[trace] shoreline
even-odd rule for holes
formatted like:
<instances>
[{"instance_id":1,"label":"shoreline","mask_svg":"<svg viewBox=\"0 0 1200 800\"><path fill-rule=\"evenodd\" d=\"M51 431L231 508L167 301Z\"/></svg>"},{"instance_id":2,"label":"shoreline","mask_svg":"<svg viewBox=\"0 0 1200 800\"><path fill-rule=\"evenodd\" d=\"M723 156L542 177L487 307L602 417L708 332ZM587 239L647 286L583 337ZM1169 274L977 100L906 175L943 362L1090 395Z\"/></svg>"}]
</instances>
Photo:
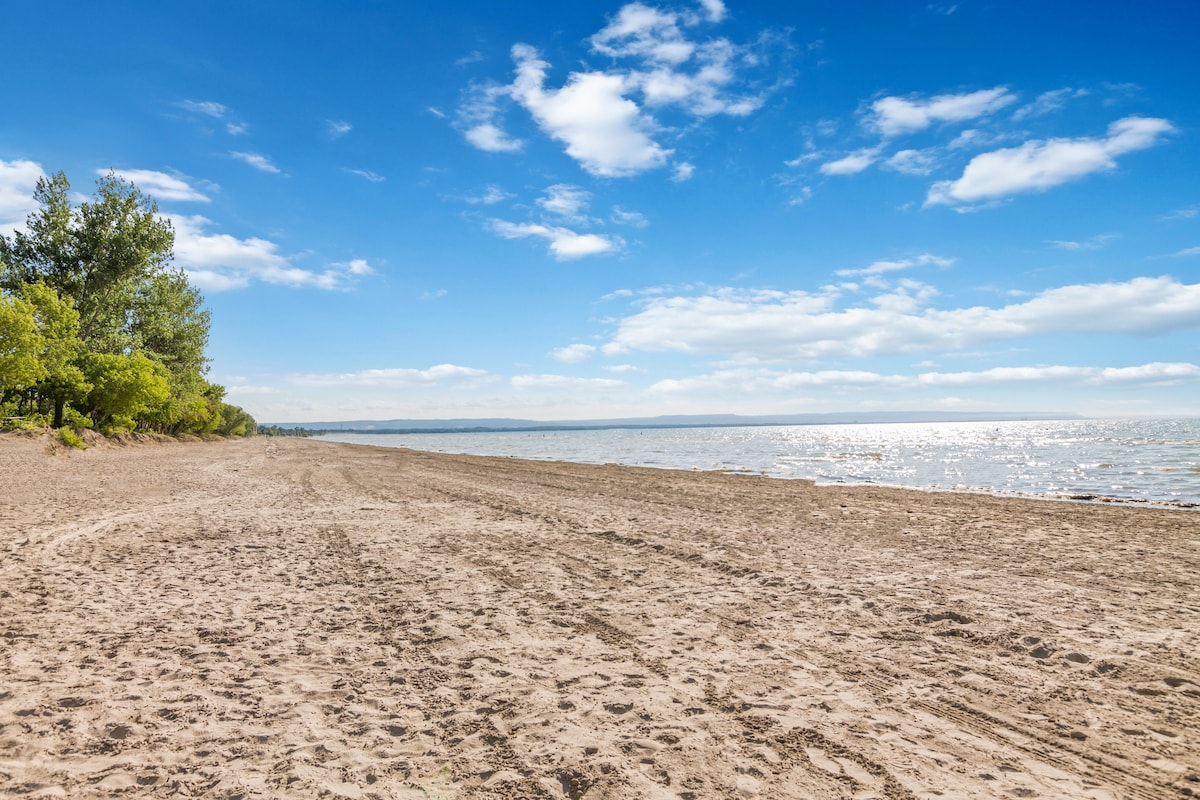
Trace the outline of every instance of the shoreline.
<instances>
[{"instance_id":1,"label":"shoreline","mask_svg":"<svg viewBox=\"0 0 1200 800\"><path fill-rule=\"evenodd\" d=\"M537 463L556 463L652 469L690 473L704 472L734 476L752 476L775 480L808 482L818 487L831 486L851 487L862 486L918 492L979 495L1001 498L1083 503L1189 511L1200 511L1200 502L1153 500L1085 492L1070 494L1058 494L972 487L952 487L911 485L870 480L835 480L777 475L755 470L686 468L680 466L633 464L619 462L575 461L560 458L459 453L444 451L320 438L326 435L341 435L335 432L312 437L306 437L309 441L410 451L440 455L522 460Z\"/></svg>"},{"instance_id":2,"label":"shoreline","mask_svg":"<svg viewBox=\"0 0 1200 800\"><path fill-rule=\"evenodd\" d=\"M252 440L104 446L50 455L38 441L0 437L0 471L11 476L0 511L0 794L87 797L333 797L762 798L1177 798L1200 793L1200 603L1200 520L1188 510L782 480L755 476L474 456L267 437Z\"/></svg>"}]
</instances>

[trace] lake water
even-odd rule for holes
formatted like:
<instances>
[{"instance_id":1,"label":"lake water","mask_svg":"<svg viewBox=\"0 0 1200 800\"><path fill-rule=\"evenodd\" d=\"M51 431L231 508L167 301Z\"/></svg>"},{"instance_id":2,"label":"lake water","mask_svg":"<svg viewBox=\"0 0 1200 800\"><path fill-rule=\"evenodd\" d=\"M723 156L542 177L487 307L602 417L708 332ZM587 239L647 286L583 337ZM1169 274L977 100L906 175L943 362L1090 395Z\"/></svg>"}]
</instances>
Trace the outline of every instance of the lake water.
<instances>
[{"instance_id":1,"label":"lake water","mask_svg":"<svg viewBox=\"0 0 1200 800\"><path fill-rule=\"evenodd\" d=\"M318 439L439 452L760 474L780 478L803 478L825 483L869 483L940 490L978 491L1082 499L1092 498L1200 507L1200 419L1149 419L826 425L464 433L371 434L326 434Z\"/></svg>"}]
</instances>

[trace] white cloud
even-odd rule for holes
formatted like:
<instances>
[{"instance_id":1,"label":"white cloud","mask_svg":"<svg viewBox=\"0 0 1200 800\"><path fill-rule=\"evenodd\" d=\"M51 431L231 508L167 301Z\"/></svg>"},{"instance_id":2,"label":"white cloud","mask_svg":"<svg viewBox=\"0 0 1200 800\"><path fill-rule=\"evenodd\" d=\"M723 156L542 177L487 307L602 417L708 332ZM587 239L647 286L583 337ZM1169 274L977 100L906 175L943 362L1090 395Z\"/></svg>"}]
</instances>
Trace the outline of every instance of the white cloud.
<instances>
[{"instance_id":1,"label":"white cloud","mask_svg":"<svg viewBox=\"0 0 1200 800\"><path fill-rule=\"evenodd\" d=\"M924 306L932 295L919 284L904 284L863 304L838 309L839 290L828 288L819 293L718 289L699 296L669 296L644 300L642 309L619 321L611 352L635 350L716 354L737 358L801 360L833 356L861 357L913 352L957 351L991 342L1060 333L1153 335L1200 327L1200 284L1182 284L1169 277L1141 277L1122 283L1075 285L1044 291L1027 301L998 308L974 307L942 310Z\"/></svg>"},{"instance_id":2,"label":"white cloud","mask_svg":"<svg viewBox=\"0 0 1200 800\"><path fill-rule=\"evenodd\" d=\"M485 377L488 373L484 370L449 364L442 364L423 370L400 368L368 369L350 373L314 373L290 376L289 383L308 386L340 386L351 385L361 387L379 387L413 385L430 385L449 380L470 379Z\"/></svg>"},{"instance_id":3,"label":"white cloud","mask_svg":"<svg viewBox=\"0 0 1200 800\"><path fill-rule=\"evenodd\" d=\"M38 205L33 196L39 179L46 177L40 165L29 160L7 161L0 160L0 233L7 234L18 228L23 228L26 218L37 209Z\"/></svg>"},{"instance_id":4,"label":"white cloud","mask_svg":"<svg viewBox=\"0 0 1200 800\"><path fill-rule=\"evenodd\" d=\"M680 162L675 165L671 179L673 182L684 182L690 179L694 175L695 169L694 165L688 162Z\"/></svg>"},{"instance_id":5,"label":"white cloud","mask_svg":"<svg viewBox=\"0 0 1200 800\"><path fill-rule=\"evenodd\" d=\"M226 385L227 392L228 396L253 395L273 395L279 393L279 388L268 386L238 385Z\"/></svg>"},{"instance_id":6,"label":"white cloud","mask_svg":"<svg viewBox=\"0 0 1200 800\"><path fill-rule=\"evenodd\" d=\"M350 275L359 276L374 274L376 272L365 259L353 259L348 262L335 264L334 266L344 268Z\"/></svg>"},{"instance_id":7,"label":"white cloud","mask_svg":"<svg viewBox=\"0 0 1200 800\"><path fill-rule=\"evenodd\" d=\"M546 89L544 85L548 64L538 58L535 49L524 45L515 45L512 56L517 63L517 76L512 88L513 95L531 114L545 133L566 144L566 152L591 174L610 177L626 176L662 166L671 153L652 140L650 134L654 127L653 121L644 116L636 104L625 97L626 79L620 75L600 72L572 73L566 85L560 89Z\"/></svg>"},{"instance_id":8,"label":"white cloud","mask_svg":"<svg viewBox=\"0 0 1200 800\"><path fill-rule=\"evenodd\" d=\"M871 106L872 115L867 119L867 124L888 137L922 130L938 122L961 122L990 114L1017 101L1005 86L961 94L940 95L925 100L915 96L907 98L888 96L875 101Z\"/></svg>"},{"instance_id":9,"label":"white cloud","mask_svg":"<svg viewBox=\"0 0 1200 800\"><path fill-rule=\"evenodd\" d=\"M350 122L335 120L325 120L326 133L329 137L334 139L342 137L351 131L353 126Z\"/></svg>"},{"instance_id":10,"label":"white cloud","mask_svg":"<svg viewBox=\"0 0 1200 800\"><path fill-rule=\"evenodd\" d=\"M829 175L851 175L861 172L870 166L878 159L880 148L874 147L858 150L840 159L822 164L819 169L822 174Z\"/></svg>"},{"instance_id":11,"label":"white cloud","mask_svg":"<svg viewBox=\"0 0 1200 800\"><path fill-rule=\"evenodd\" d=\"M581 344L575 344L557 349L551 352L551 357L563 363L580 363L589 359L596 352L597 348L593 345Z\"/></svg>"},{"instance_id":12,"label":"white cloud","mask_svg":"<svg viewBox=\"0 0 1200 800\"><path fill-rule=\"evenodd\" d=\"M276 174L280 174L281 170L271 162L268 157L257 153L241 152L230 152L232 157L245 163L261 171Z\"/></svg>"},{"instance_id":13,"label":"white cloud","mask_svg":"<svg viewBox=\"0 0 1200 800\"><path fill-rule=\"evenodd\" d=\"M492 123L481 123L470 128L466 131L465 136L469 142L479 149L490 152L515 152L521 150L524 146L524 142L510 137L502 130Z\"/></svg>"},{"instance_id":14,"label":"white cloud","mask_svg":"<svg viewBox=\"0 0 1200 800\"><path fill-rule=\"evenodd\" d=\"M226 132L233 137L245 134L249 127L246 123L227 119L229 108L218 102L184 100L177 105L193 113L217 119L225 119Z\"/></svg>"},{"instance_id":15,"label":"white cloud","mask_svg":"<svg viewBox=\"0 0 1200 800\"><path fill-rule=\"evenodd\" d=\"M739 96L725 96L724 91L736 78L734 62L740 51L726 40L721 39L701 45L695 49L698 65L694 72L688 73L676 70L673 65L656 66L649 71L631 71L630 77L631 84L639 87L648 106L679 105L698 117L708 117L720 114L735 116L746 116L761 107L764 98L755 95Z\"/></svg>"},{"instance_id":16,"label":"white cloud","mask_svg":"<svg viewBox=\"0 0 1200 800\"><path fill-rule=\"evenodd\" d=\"M929 387L987 387L1005 384L1066 383L1085 385L1142 383L1147 384L1175 383L1186 380L1200 380L1200 366L1188 363L1166 363L1157 362L1130 367L1052 366L1006 367L949 373L927 372L910 375L890 374L853 370L785 371L762 368L735 368L687 378L662 380L652 385L648 391L658 394L705 394L736 392L743 394L770 393L789 394L797 391L830 389L845 391L896 390Z\"/></svg>"},{"instance_id":17,"label":"white cloud","mask_svg":"<svg viewBox=\"0 0 1200 800\"><path fill-rule=\"evenodd\" d=\"M473 204L494 205L514 196L502 190L501 187L494 185L488 185L482 195L465 197L466 202Z\"/></svg>"},{"instance_id":18,"label":"white cloud","mask_svg":"<svg viewBox=\"0 0 1200 800\"><path fill-rule=\"evenodd\" d=\"M1057 248L1070 251L1087 251L1098 250L1105 246L1111 241L1119 238L1119 234L1101 234L1084 241L1075 241L1053 240L1049 243Z\"/></svg>"},{"instance_id":19,"label":"white cloud","mask_svg":"<svg viewBox=\"0 0 1200 800\"><path fill-rule=\"evenodd\" d=\"M356 169L348 169L345 171L363 178L368 181L375 183L384 182L387 178L370 170Z\"/></svg>"},{"instance_id":20,"label":"white cloud","mask_svg":"<svg viewBox=\"0 0 1200 800\"><path fill-rule=\"evenodd\" d=\"M1175 129L1164 119L1128 117L1110 124L1107 138L1050 139L1029 141L1019 147L1002 149L973 157L958 180L936 182L929 191L925 205L966 203L993 200L1021 192L1042 191L1091 174L1116 168L1115 156L1154 146Z\"/></svg>"},{"instance_id":21,"label":"white cloud","mask_svg":"<svg viewBox=\"0 0 1200 800\"><path fill-rule=\"evenodd\" d=\"M223 104L217 102L207 101L199 101L185 100L180 103L180 106L192 112L208 116L219 119L225 116L227 109Z\"/></svg>"},{"instance_id":22,"label":"white cloud","mask_svg":"<svg viewBox=\"0 0 1200 800\"><path fill-rule=\"evenodd\" d=\"M580 378L557 375L540 374L536 375L520 375L512 377L510 383L517 390L564 390L581 391L603 389L614 389L624 387L626 382L614 379L592 378Z\"/></svg>"},{"instance_id":23,"label":"white cloud","mask_svg":"<svg viewBox=\"0 0 1200 800\"><path fill-rule=\"evenodd\" d=\"M501 100L511 100L512 95L511 86L484 85L471 87L466 100L459 107L455 123L470 144L486 152L509 153L516 152L524 148L524 142L508 135L497 123L497 119L500 114L499 104Z\"/></svg>"},{"instance_id":24,"label":"white cloud","mask_svg":"<svg viewBox=\"0 0 1200 800\"><path fill-rule=\"evenodd\" d=\"M594 234L582 234L565 228L532 223L513 223L500 220L490 220L490 226L498 234L508 239L513 239L533 237L545 239L549 244L550 250L557 260L571 260L591 255L610 253L620 250L623 244L619 238L612 238Z\"/></svg>"},{"instance_id":25,"label":"white cloud","mask_svg":"<svg viewBox=\"0 0 1200 800\"><path fill-rule=\"evenodd\" d=\"M666 166L673 152L658 141L659 136L678 135L686 126L662 127L647 109L677 108L700 119L717 115L746 116L762 106L762 95L730 93L744 70L760 62L757 56L723 38L692 40L686 30L705 22L719 22L727 16L722 0L704 0L702 12L658 9L639 2L627 3L589 42L593 52L624 63L598 69L571 72L561 87L546 86L549 66L532 46L517 43L511 49L516 75L508 86L473 87L458 112L458 125L473 146L497 152L514 151L522 145L501 128L502 101L513 101L528 112L542 133L563 144L568 155L590 174L605 177L629 176ZM675 179L690 177L691 166L677 165Z\"/></svg>"},{"instance_id":26,"label":"white cloud","mask_svg":"<svg viewBox=\"0 0 1200 800\"><path fill-rule=\"evenodd\" d=\"M896 152L882 164L887 168L900 173L911 175L929 175L937 165L937 159L935 151L928 149L924 150L907 149Z\"/></svg>"},{"instance_id":27,"label":"white cloud","mask_svg":"<svg viewBox=\"0 0 1200 800\"><path fill-rule=\"evenodd\" d=\"M1018 121L1030 117L1045 115L1063 107L1068 100L1089 95L1088 90L1067 88L1043 92L1036 100L1018 109L1013 115L1013 120Z\"/></svg>"},{"instance_id":28,"label":"white cloud","mask_svg":"<svg viewBox=\"0 0 1200 800\"><path fill-rule=\"evenodd\" d=\"M134 170L112 170L113 174L133 184L141 191L157 200L174 201L211 202L209 198L178 177L151 170L132 169ZM96 169L95 174L103 176L109 174L110 170Z\"/></svg>"},{"instance_id":29,"label":"white cloud","mask_svg":"<svg viewBox=\"0 0 1200 800\"><path fill-rule=\"evenodd\" d=\"M798 206L803 204L812 198L813 191L811 186L802 186L793 192L788 202L790 206Z\"/></svg>"},{"instance_id":30,"label":"white cloud","mask_svg":"<svg viewBox=\"0 0 1200 800\"><path fill-rule=\"evenodd\" d=\"M708 20L715 23L719 23L725 18L727 11L723 0L699 0L706 13Z\"/></svg>"},{"instance_id":31,"label":"white cloud","mask_svg":"<svg viewBox=\"0 0 1200 800\"><path fill-rule=\"evenodd\" d=\"M336 263L319 272L295 267L288 258L280 254L276 243L256 237L240 239L228 234L207 232L211 221L201 216L167 215L175 231L174 252L177 265L186 270L193 283L203 289L221 291L243 288L256 281L272 284L333 290L345 288L350 279L374 272L365 260L356 259L346 263Z\"/></svg>"},{"instance_id":32,"label":"white cloud","mask_svg":"<svg viewBox=\"0 0 1200 800\"><path fill-rule=\"evenodd\" d=\"M1182 249L1173 255L1180 256L1187 256L1200 255L1200 246Z\"/></svg>"},{"instance_id":33,"label":"white cloud","mask_svg":"<svg viewBox=\"0 0 1200 800\"><path fill-rule=\"evenodd\" d=\"M626 210L619 206L614 206L612 211L611 218L614 223L625 225L630 225L639 228L644 228L649 226L650 222L648 218L642 213L634 211Z\"/></svg>"},{"instance_id":34,"label":"white cloud","mask_svg":"<svg viewBox=\"0 0 1200 800\"><path fill-rule=\"evenodd\" d=\"M1196 207L1190 207L1176 210L1168 214L1161 217L1162 220L1167 221L1190 219L1197 217L1200 213L1200 208Z\"/></svg>"},{"instance_id":35,"label":"white cloud","mask_svg":"<svg viewBox=\"0 0 1200 800\"><path fill-rule=\"evenodd\" d=\"M556 184L546 188L543 196L537 199L537 204L546 211L554 215L568 220L579 221L584 219L583 213L590 204L591 194L579 187L567 184Z\"/></svg>"},{"instance_id":36,"label":"white cloud","mask_svg":"<svg viewBox=\"0 0 1200 800\"><path fill-rule=\"evenodd\" d=\"M649 7L639 2L633 2L622 7L615 18L602 30L591 37L591 44L594 51L616 58L635 57L668 64L680 64L690 59L696 47L683 34L679 26L679 19L676 14Z\"/></svg>"},{"instance_id":37,"label":"white cloud","mask_svg":"<svg viewBox=\"0 0 1200 800\"><path fill-rule=\"evenodd\" d=\"M954 259L940 257L926 253L912 258L897 260L883 260L877 261L864 268L838 270L835 274L842 277L861 276L876 276L891 272L909 269L915 267L931 265L942 267L949 267L956 263Z\"/></svg>"}]
</instances>

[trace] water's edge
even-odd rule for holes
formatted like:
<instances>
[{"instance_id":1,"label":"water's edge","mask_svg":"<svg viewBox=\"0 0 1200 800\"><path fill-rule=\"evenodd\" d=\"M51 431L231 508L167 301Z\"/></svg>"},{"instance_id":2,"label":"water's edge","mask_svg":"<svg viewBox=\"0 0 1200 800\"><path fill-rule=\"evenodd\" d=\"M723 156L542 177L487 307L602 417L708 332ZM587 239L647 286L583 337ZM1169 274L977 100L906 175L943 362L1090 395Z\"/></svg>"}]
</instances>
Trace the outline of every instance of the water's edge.
<instances>
[{"instance_id":1,"label":"water's edge","mask_svg":"<svg viewBox=\"0 0 1200 800\"><path fill-rule=\"evenodd\" d=\"M1070 420L1058 421L779 426L719 428L391 434L334 433L316 439L448 453L761 475L774 478L813 480L819 484L857 484L1070 501L1160 506L1187 509L1200 508L1200 420Z\"/></svg>"}]
</instances>

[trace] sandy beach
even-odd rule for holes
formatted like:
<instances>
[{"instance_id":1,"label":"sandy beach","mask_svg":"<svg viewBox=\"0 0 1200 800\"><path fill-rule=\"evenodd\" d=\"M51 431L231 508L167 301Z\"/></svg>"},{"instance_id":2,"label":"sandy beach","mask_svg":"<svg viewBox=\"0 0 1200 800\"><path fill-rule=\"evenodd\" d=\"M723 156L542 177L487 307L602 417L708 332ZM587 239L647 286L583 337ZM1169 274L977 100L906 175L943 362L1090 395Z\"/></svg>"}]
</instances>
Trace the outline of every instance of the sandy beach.
<instances>
[{"instance_id":1,"label":"sandy beach","mask_svg":"<svg viewBox=\"0 0 1200 800\"><path fill-rule=\"evenodd\" d=\"M745 476L454 456L289 439L98 445L84 452L51 448L48 437L0 436L0 797L406 798L1084 798L1098 800L1200 797L1200 514L1192 511L810 484Z\"/></svg>"}]
</instances>

